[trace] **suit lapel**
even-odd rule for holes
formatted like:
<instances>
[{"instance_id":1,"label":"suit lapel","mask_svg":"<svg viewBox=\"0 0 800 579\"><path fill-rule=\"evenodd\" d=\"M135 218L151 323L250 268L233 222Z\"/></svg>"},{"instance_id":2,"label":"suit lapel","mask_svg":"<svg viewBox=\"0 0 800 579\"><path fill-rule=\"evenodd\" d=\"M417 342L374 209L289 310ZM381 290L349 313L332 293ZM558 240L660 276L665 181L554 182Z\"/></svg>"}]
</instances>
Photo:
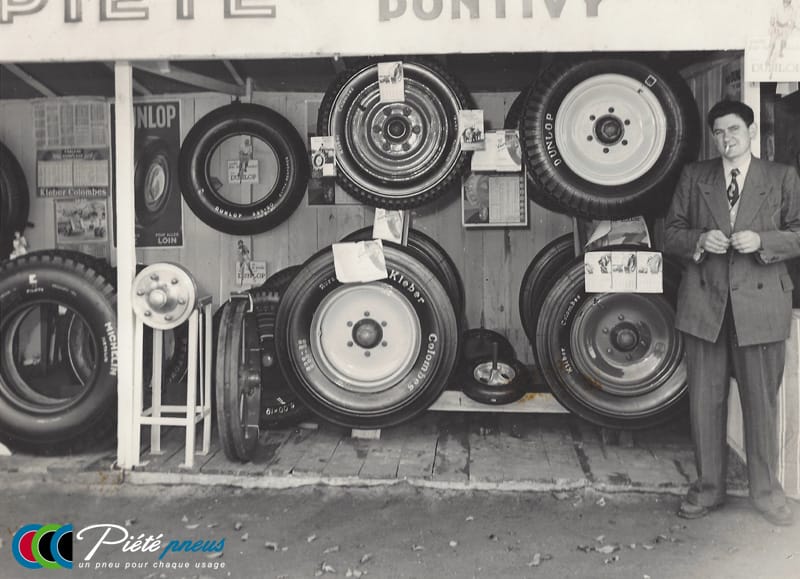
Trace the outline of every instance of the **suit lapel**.
<instances>
[{"instance_id":1,"label":"suit lapel","mask_svg":"<svg viewBox=\"0 0 800 579\"><path fill-rule=\"evenodd\" d=\"M735 230L746 230L749 225L755 217L767 196L770 187L760 160L756 158L752 158L749 170L742 188L741 205L738 210L735 226Z\"/></svg>"},{"instance_id":2,"label":"suit lapel","mask_svg":"<svg viewBox=\"0 0 800 579\"><path fill-rule=\"evenodd\" d=\"M704 200L708 206L715 221L719 229L724 233L729 236L731 232L730 219L730 210L725 189L725 179L722 166L722 162L720 159L719 162L714 164L712 169L698 184Z\"/></svg>"}]
</instances>

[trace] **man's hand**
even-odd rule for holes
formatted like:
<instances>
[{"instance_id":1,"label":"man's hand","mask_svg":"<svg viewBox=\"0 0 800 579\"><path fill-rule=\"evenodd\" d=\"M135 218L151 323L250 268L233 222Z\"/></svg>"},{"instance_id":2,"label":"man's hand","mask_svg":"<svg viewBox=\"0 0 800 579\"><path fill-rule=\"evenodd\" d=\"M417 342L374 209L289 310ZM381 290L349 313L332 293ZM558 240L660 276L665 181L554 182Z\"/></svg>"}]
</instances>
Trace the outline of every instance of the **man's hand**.
<instances>
[{"instance_id":1,"label":"man's hand","mask_svg":"<svg viewBox=\"0 0 800 579\"><path fill-rule=\"evenodd\" d=\"M759 234L749 230L737 232L732 234L731 239L731 243L735 250L740 253L746 254L755 252L759 250L761 246L761 239Z\"/></svg>"},{"instance_id":2,"label":"man's hand","mask_svg":"<svg viewBox=\"0 0 800 579\"><path fill-rule=\"evenodd\" d=\"M698 243L699 247L708 252L716 254L722 254L726 253L731 242L724 234L721 230L711 230L703 233L700 237Z\"/></svg>"}]
</instances>

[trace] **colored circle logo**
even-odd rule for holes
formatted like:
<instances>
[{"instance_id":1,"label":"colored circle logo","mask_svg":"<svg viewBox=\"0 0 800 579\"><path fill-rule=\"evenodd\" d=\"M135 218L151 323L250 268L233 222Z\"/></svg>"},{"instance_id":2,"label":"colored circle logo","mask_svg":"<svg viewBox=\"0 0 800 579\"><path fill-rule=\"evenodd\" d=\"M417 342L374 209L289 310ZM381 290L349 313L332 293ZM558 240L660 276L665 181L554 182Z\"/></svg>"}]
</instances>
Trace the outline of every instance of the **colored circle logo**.
<instances>
[{"instance_id":1,"label":"colored circle logo","mask_svg":"<svg viewBox=\"0 0 800 579\"><path fill-rule=\"evenodd\" d=\"M19 529L12 539L12 551L15 558L20 565L28 569L55 568L72 569L73 525L62 525L50 524L46 525L30 524Z\"/></svg>"}]
</instances>

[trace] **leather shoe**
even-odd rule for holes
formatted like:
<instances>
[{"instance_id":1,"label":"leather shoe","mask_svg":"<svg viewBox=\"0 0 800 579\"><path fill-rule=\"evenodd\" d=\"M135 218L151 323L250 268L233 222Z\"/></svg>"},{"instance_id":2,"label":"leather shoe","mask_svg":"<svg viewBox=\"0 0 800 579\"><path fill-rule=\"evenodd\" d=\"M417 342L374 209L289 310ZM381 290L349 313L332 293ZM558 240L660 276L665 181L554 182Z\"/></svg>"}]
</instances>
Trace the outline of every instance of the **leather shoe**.
<instances>
[{"instance_id":1,"label":"leather shoe","mask_svg":"<svg viewBox=\"0 0 800 579\"><path fill-rule=\"evenodd\" d=\"M778 526L791 526L794 521L794 516L792 510L787 505L783 505L774 509L769 509L761 510L760 512L764 518L772 524Z\"/></svg>"},{"instance_id":2,"label":"leather shoe","mask_svg":"<svg viewBox=\"0 0 800 579\"><path fill-rule=\"evenodd\" d=\"M697 519L705 517L712 511L722 506L719 504L707 507L689 502L688 500L683 500L676 514L680 517L686 519Z\"/></svg>"}]
</instances>

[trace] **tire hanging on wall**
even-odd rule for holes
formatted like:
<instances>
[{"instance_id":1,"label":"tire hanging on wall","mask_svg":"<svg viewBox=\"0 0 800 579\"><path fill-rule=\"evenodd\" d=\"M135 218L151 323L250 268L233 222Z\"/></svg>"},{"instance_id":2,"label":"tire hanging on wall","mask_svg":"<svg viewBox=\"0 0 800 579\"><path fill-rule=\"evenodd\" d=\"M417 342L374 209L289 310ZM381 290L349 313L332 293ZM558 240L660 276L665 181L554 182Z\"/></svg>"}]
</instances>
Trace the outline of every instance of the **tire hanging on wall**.
<instances>
[{"instance_id":1,"label":"tire hanging on wall","mask_svg":"<svg viewBox=\"0 0 800 579\"><path fill-rule=\"evenodd\" d=\"M29 191L23 170L16 158L4 144L0 141L0 259L5 259L10 255L15 232L23 233L27 224L29 209Z\"/></svg>"},{"instance_id":2,"label":"tire hanging on wall","mask_svg":"<svg viewBox=\"0 0 800 579\"><path fill-rule=\"evenodd\" d=\"M384 428L408 420L426 409L441 394L456 363L458 347L458 324L450 297L434 272L401 248L387 245L383 248L389 279L363 284L341 284L336 278L331 248L323 250L308 260L288 288L280 303L276 323L276 338L279 362L295 393L316 414L334 423L353 428Z\"/></svg>"},{"instance_id":3,"label":"tire hanging on wall","mask_svg":"<svg viewBox=\"0 0 800 579\"><path fill-rule=\"evenodd\" d=\"M465 299L463 283L459 271L452 259L442 246L429 236L417 229L409 229L408 234L406 250L436 273L453 301L453 305L460 322L465 308ZM353 232L342 239L343 242L358 241L373 239L372 227L366 227Z\"/></svg>"},{"instance_id":4,"label":"tire hanging on wall","mask_svg":"<svg viewBox=\"0 0 800 579\"><path fill-rule=\"evenodd\" d=\"M175 177L172 172L176 166L177 152L163 139L151 137L135 155L134 185L135 205L135 212L138 223L142 225L150 225L158 221L163 213L173 192Z\"/></svg>"},{"instance_id":5,"label":"tire hanging on wall","mask_svg":"<svg viewBox=\"0 0 800 579\"><path fill-rule=\"evenodd\" d=\"M356 69L342 73L327 91L320 106L318 118L318 135L334 135L338 183L346 190L367 205L392 209L412 208L431 201L443 194L464 170L469 155L461 149L458 134L458 110L474 108L467 94L449 74L434 64L415 60L404 60L403 65L405 100L399 103L381 103L378 82L377 62L370 62Z\"/></svg>"},{"instance_id":6,"label":"tire hanging on wall","mask_svg":"<svg viewBox=\"0 0 800 579\"><path fill-rule=\"evenodd\" d=\"M227 302L222 308L216 352L215 377L216 417L221 446L229 459L244 462L251 459L258 442L261 387L260 379L261 351L259 344L257 323L254 314L246 312L250 305L247 300L237 299Z\"/></svg>"},{"instance_id":7,"label":"tire hanging on wall","mask_svg":"<svg viewBox=\"0 0 800 579\"><path fill-rule=\"evenodd\" d=\"M519 309L522 326L532 346L535 340L537 323L545 296L552 285L556 280L561 270L567 266L575 257L573 233L568 233L553 240L537 253L524 273L519 292Z\"/></svg>"},{"instance_id":8,"label":"tire hanging on wall","mask_svg":"<svg viewBox=\"0 0 800 579\"><path fill-rule=\"evenodd\" d=\"M646 61L609 56L605 57L560 60L544 71L529 89L523 111L521 139L529 177L538 185L530 190L534 201L556 204L569 214L594 219L612 219L644 214L659 214L667 209L682 166L696 157L699 141L700 120L691 91L678 75Z\"/></svg>"},{"instance_id":9,"label":"tire hanging on wall","mask_svg":"<svg viewBox=\"0 0 800 579\"><path fill-rule=\"evenodd\" d=\"M71 448L89 434L98 439L107 435L116 415L115 409L117 378L116 303L114 288L92 269L83 264L61 256L29 254L0 264L0 353L3 359L0 365L0 437L14 445L36 451ZM83 383L66 385L63 376L38 378L19 358L17 335L26 315L37 307L46 307L46 314L73 317L85 326L92 353L84 355L94 361L92 371Z\"/></svg>"},{"instance_id":10,"label":"tire hanging on wall","mask_svg":"<svg viewBox=\"0 0 800 579\"><path fill-rule=\"evenodd\" d=\"M192 211L207 225L222 232L239 235L250 235L265 232L285 220L302 202L309 176L309 167L304 142L292 124L278 113L264 106L236 102L210 112L194 125L181 146L179 158L179 175L182 194ZM236 170L228 173L231 162Z\"/></svg>"},{"instance_id":11,"label":"tire hanging on wall","mask_svg":"<svg viewBox=\"0 0 800 579\"><path fill-rule=\"evenodd\" d=\"M504 122L504 129L509 130L517 130L521 140L523 132L520 126L522 118L523 107L526 101L527 95L527 90L522 90L512 102L506 114ZM540 194L533 193L530 189L538 186L532 179L530 175L526 175L527 179L528 197L538 205L553 212L564 213L564 208Z\"/></svg>"},{"instance_id":12,"label":"tire hanging on wall","mask_svg":"<svg viewBox=\"0 0 800 579\"><path fill-rule=\"evenodd\" d=\"M585 293L584 288L584 265L582 256L574 259L548 291L544 299L537 325L535 346L540 368L550 389L561 404L585 420L604 427L630 429L651 427L666 421L682 408L681 401L686 395L686 371L683 352L683 340L674 326L676 296L681 274L680 266L668 258L664 260L664 294L624 293Z\"/></svg>"}]
</instances>

